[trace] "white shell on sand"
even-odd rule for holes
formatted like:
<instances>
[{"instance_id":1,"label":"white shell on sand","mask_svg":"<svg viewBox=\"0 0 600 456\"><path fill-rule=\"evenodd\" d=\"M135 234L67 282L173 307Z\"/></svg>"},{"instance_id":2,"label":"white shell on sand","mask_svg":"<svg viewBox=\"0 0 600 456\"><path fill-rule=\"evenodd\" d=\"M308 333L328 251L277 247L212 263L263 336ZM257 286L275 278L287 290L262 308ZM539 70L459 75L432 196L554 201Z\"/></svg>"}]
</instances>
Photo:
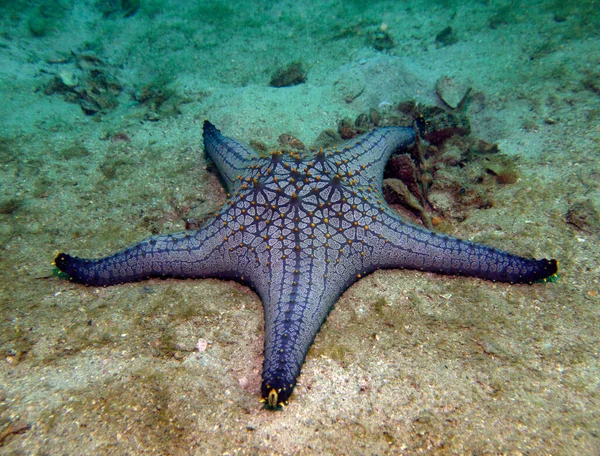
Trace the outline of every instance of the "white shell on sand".
<instances>
[{"instance_id":1,"label":"white shell on sand","mask_svg":"<svg viewBox=\"0 0 600 456\"><path fill-rule=\"evenodd\" d=\"M438 95L444 103L453 109L457 107L462 99L464 95L466 90L460 86L451 78L447 76L442 76L437 80L436 85L436 90Z\"/></svg>"},{"instance_id":2,"label":"white shell on sand","mask_svg":"<svg viewBox=\"0 0 600 456\"><path fill-rule=\"evenodd\" d=\"M58 73L58 75L64 85L68 87L74 87L78 85L78 80L77 75L76 75L71 71L67 70L63 70Z\"/></svg>"}]
</instances>

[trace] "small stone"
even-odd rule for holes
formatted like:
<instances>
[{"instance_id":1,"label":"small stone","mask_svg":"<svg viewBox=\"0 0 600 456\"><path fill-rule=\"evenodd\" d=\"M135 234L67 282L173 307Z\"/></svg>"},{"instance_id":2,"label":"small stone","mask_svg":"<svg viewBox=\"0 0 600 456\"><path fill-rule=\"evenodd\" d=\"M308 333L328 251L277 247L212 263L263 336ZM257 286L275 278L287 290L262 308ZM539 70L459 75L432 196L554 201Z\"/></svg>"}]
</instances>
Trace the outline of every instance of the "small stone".
<instances>
[{"instance_id":1,"label":"small stone","mask_svg":"<svg viewBox=\"0 0 600 456\"><path fill-rule=\"evenodd\" d=\"M196 347L198 351L199 352L203 352L207 349L208 345L208 344L207 340L200 338L197 343Z\"/></svg>"},{"instance_id":2,"label":"small stone","mask_svg":"<svg viewBox=\"0 0 600 456\"><path fill-rule=\"evenodd\" d=\"M391 49L395 46L395 42L389 33L385 30L380 29L371 33L370 38L371 45L378 51L386 51Z\"/></svg>"},{"instance_id":3,"label":"small stone","mask_svg":"<svg viewBox=\"0 0 600 456\"><path fill-rule=\"evenodd\" d=\"M379 126L381 120L381 116L380 112L376 109L374 108L370 108L369 113L369 118L370 122L374 127Z\"/></svg>"},{"instance_id":4,"label":"small stone","mask_svg":"<svg viewBox=\"0 0 600 456\"><path fill-rule=\"evenodd\" d=\"M356 131L360 134L367 132L371 126L369 118L369 115L365 113L361 113L355 120L355 125Z\"/></svg>"},{"instance_id":5,"label":"small stone","mask_svg":"<svg viewBox=\"0 0 600 456\"><path fill-rule=\"evenodd\" d=\"M68 70L63 70L58 73L58 75L62 83L67 87L72 88L77 86L78 84L78 79L77 77L72 71Z\"/></svg>"},{"instance_id":6,"label":"small stone","mask_svg":"<svg viewBox=\"0 0 600 456\"><path fill-rule=\"evenodd\" d=\"M394 203L398 203L418 213L423 213L424 209L413 193L409 189L406 184L399 179L392 178L384 179L384 195L386 196L386 200L390 200Z\"/></svg>"},{"instance_id":7,"label":"small stone","mask_svg":"<svg viewBox=\"0 0 600 456\"><path fill-rule=\"evenodd\" d=\"M305 149L305 145L297 138L292 135L284 133L280 135L278 139L280 144L283 146L288 146L294 149L303 150Z\"/></svg>"},{"instance_id":8,"label":"small stone","mask_svg":"<svg viewBox=\"0 0 600 456\"><path fill-rule=\"evenodd\" d=\"M354 126L354 122L349 118L343 118L338 125L338 131L342 139L347 140L345 139L350 139L357 135Z\"/></svg>"},{"instance_id":9,"label":"small stone","mask_svg":"<svg viewBox=\"0 0 600 456\"><path fill-rule=\"evenodd\" d=\"M269 151L267 146L264 142L257 140L250 140L249 145L257 151L261 152L265 152Z\"/></svg>"},{"instance_id":10,"label":"small stone","mask_svg":"<svg viewBox=\"0 0 600 456\"><path fill-rule=\"evenodd\" d=\"M334 146L340 143L342 140L338 133L331 129L326 129L320 133L317 139L314 144L315 149L330 147Z\"/></svg>"},{"instance_id":11,"label":"small stone","mask_svg":"<svg viewBox=\"0 0 600 456\"><path fill-rule=\"evenodd\" d=\"M469 134L471 130L470 123L466 116L458 113L449 112L439 107L427 107L422 110L423 117L427 121L423 133L424 138L432 144L439 145L454 135L465 136Z\"/></svg>"},{"instance_id":12,"label":"small stone","mask_svg":"<svg viewBox=\"0 0 600 456\"><path fill-rule=\"evenodd\" d=\"M297 85L306 82L306 77L307 73L304 69L301 62L294 62L285 67L281 68L275 71L269 84L270 86L279 88L282 87L287 87Z\"/></svg>"},{"instance_id":13,"label":"small stone","mask_svg":"<svg viewBox=\"0 0 600 456\"><path fill-rule=\"evenodd\" d=\"M443 221L443 219L442 217L438 215L435 215L431 217L431 222L434 227L437 227L441 225Z\"/></svg>"}]
</instances>

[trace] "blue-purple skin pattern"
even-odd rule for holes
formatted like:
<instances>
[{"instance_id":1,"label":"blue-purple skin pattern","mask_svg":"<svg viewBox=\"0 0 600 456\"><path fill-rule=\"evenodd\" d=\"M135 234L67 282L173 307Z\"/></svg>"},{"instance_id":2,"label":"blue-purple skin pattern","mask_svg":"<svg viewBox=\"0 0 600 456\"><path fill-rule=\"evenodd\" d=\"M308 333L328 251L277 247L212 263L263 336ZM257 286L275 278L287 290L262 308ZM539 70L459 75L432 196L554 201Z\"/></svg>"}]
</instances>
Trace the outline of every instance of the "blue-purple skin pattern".
<instances>
[{"instance_id":1,"label":"blue-purple skin pattern","mask_svg":"<svg viewBox=\"0 0 600 456\"><path fill-rule=\"evenodd\" d=\"M384 167L393 153L412 144L417 139L414 127L386 127L373 130L336 149L319 150L304 154L278 151L262 155L224 135L206 120L203 130L205 152L215 164L228 191L228 199L216 214L198 230L151 237L108 257L97 259L82 259L59 252L54 264L75 282L95 286L106 286L158 277L195 278L218 278L246 283L258 293L264 306L265 334L261 395L268 407L275 408L287 403L311 344L337 299L356 280L378 269L412 269L513 283L531 283L548 278L557 272L556 260L523 258L495 248L462 240L407 223L383 201L382 186Z\"/></svg>"}]
</instances>

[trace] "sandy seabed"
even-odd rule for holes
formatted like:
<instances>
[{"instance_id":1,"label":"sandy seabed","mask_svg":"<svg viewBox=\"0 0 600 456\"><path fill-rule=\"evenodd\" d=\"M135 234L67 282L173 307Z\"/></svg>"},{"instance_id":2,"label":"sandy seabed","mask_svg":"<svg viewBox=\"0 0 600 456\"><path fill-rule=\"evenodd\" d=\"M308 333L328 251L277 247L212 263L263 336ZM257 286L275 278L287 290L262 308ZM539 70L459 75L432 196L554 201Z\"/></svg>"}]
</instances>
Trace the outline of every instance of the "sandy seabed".
<instances>
[{"instance_id":1,"label":"sandy seabed","mask_svg":"<svg viewBox=\"0 0 600 456\"><path fill-rule=\"evenodd\" d=\"M600 34L600 19L595 2L387 1L246 2L241 7L218 1L192 2L160 1L116 2L50 0L0 2L0 247L0 454L600 454L600 245ZM200 126L207 117L228 136L247 142L258 139L272 149L283 132L311 145L322 131L370 109L411 99L423 104L440 105L435 82L445 76L473 89L467 111L474 135L494 144L518 162L518 182L496 188L493 207L472 211L467 219L446 224L447 233L528 256L560 260L560 279L554 284L510 285L401 270L380 271L357 282L340 299L310 350L291 403L281 413L264 410L258 402L263 345L262 306L257 296L241 285L215 280L155 280L106 288L82 287L54 275L51 263L57 249L88 257L103 256L150 235L184 230L186 217L201 220L217 210L226 197L215 175L205 168ZM305 84L275 89L268 84L275 70L297 60L308 71Z\"/></svg>"}]
</instances>

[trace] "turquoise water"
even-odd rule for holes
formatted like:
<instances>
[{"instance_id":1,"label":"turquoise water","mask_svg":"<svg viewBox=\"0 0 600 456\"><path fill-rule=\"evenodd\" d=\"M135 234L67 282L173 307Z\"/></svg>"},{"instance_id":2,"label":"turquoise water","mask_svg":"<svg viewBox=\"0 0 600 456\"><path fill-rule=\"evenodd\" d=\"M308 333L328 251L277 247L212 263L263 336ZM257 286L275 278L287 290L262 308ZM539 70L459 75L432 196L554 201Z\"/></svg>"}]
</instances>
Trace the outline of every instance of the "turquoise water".
<instances>
[{"instance_id":1,"label":"turquoise water","mask_svg":"<svg viewBox=\"0 0 600 456\"><path fill-rule=\"evenodd\" d=\"M0 326L0 449L8 454L106 454L264 454L363 454L466 453L597 454L600 450L598 334L600 191L600 91L599 14L596 2L389 1L271 2L82 1L0 2L0 246ZM521 286L406 271L382 271L361 280L341 297L310 351L290 405L281 413L266 412L259 404L263 337L262 306L257 296L239 284L214 280L154 281L106 288L80 287L56 276L51 263L57 250L88 257L104 256L150 235L198 227L227 199L224 189L203 155L201 128L207 118L226 135L265 151L334 144L380 125L409 124L419 113L435 124L434 135L395 164L415 170L414 178L388 168L386 177L402 181L408 190L387 191L388 202L411 222L526 256L559 259L561 276L554 284Z\"/></svg>"}]
</instances>

